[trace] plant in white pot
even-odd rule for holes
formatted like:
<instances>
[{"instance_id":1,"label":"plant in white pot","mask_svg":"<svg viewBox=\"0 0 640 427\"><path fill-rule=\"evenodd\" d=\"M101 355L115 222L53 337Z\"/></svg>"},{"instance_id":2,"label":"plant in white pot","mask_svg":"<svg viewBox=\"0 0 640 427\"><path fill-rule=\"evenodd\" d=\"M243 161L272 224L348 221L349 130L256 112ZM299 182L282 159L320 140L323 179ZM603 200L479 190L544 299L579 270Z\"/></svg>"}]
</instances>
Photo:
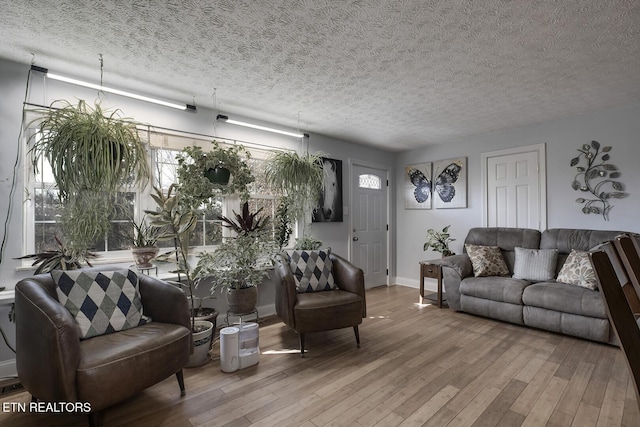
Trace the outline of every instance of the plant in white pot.
<instances>
[{"instance_id":1,"label":"plant in white pot","mask_svg":"<svg viewBox=\"0 0 640 427\"><path fill-rule=\"evenodd\" d=\"M129 218L129 223L133 227L120 234L122 237L130 243L130 247L135 264L139 268L148 268L152 267L151 261L158 255L159 249L157 245L158 239L161 235L162 229L148 223L145 215L139 223L133 218Z\"/></svg>"},{"instance_id":2,"label":"plant in white pot","mask_svg":"<svg viewBox=\"0 0 640 427\"><path fill-rule=\"evenodd\" d=\"M235 236L226 237L214 252L205 252L201 254L194 272L194 277L197 282L206 280L211 282L211 295L218 289L226 290L227 299L230 310L234 313L248 313L254 311L257 303L257 286L268 276L277 247L271 232L267 227L269 220L269 216L260 216L262 208L252 213L249 208L249 203L245 202L242 206L242 214L235 213L233 218L223 217L219 218L224 224L235 232Z\"/></svg>"},{"instance_id":3,"label":"plant in white pot","mask_svg":"<svg viewBox=\"0 0 640 427\"><path fill-rule=\"evenodd\" d=\"M211 321L197 320L200 301L194 294L195 288L191 269L188 261L189 239L197 224L197 216L194 210L187 208L179 203L179 193L174 194L175 186L171 184L166 195L161 189L155 188L155 194L151 195L159 207L158 211L147 211L146 213L150 219L150 225L162 230L157 240L172 240L174 244L174 250L165 253L158 257L167 260L175 257L177 268L170 272L185 276L180 285L187 293L191 310L191 323L194 345L194 351L186 367L200 366L208 361L214 330L214 325Z\"/></svg>"}]
</instances>

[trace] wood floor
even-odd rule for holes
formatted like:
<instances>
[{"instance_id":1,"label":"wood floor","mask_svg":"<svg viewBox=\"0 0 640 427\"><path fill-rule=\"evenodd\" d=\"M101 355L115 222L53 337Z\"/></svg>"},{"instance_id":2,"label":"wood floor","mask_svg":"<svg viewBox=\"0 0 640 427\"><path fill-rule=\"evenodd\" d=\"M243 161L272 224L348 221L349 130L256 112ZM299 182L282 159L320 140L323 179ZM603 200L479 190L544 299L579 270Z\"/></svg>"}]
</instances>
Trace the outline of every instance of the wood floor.
<instances>
[{"instance_id":1,"label":"wood floor","mask_svg":"<svg viewBox=\"0 0 640 427\"><path fill-rule=\"evenodd\" d=\"M361 348L356 348L352 329L308 335L306 358L298 357L298 336L274 318L261 324L260 337L262 354L258 365L232 374L221 373L218 359L202 367L185 370L186 397L180 398L177 383L173 377L106 411L104 417L104 426L305 426L508 426L640 426L640 414L625 362L619 348L481 318L429 305L418 306L418 290L395 286L367 291L369 317L360 326ZM49 415L0 412L0 426L87 426L85 415ZM24 392L2 398L0 402L28 402L31 396ZM212 353L217 358L218 345Z\"/></svg>"}]
</instances>

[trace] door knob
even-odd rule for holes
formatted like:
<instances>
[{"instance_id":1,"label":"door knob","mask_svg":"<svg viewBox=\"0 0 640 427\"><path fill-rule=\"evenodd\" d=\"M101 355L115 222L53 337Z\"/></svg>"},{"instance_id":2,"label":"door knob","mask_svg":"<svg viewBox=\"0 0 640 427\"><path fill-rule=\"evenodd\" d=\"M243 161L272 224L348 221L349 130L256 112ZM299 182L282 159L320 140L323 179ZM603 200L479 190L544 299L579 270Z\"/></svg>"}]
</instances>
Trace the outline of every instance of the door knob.
<instances>
[{"instance_id":1,"label":"door knob","mask_svg":"<svg viewBox=\"0 0 640 427\"><path fill-rule=\"evenodd\" d=\"M353 241L358 241L359 239L357 236L355 237L353 237Z\"/></svg>"}]
</instances>

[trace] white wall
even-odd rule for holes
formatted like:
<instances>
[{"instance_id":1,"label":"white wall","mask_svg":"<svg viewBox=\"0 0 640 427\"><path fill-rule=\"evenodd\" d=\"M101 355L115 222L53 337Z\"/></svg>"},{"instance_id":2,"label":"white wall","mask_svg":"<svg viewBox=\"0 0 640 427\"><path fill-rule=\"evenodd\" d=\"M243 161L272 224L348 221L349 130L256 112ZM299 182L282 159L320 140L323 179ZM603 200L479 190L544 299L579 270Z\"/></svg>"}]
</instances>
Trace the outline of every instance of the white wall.
<instances>
[{"instance_id":1,"label":"white wall","mask_svg":"<svg viewBox=\"0 0 640 427\"><path fill-rule=\"evenodd\" d=\"M470 228L483 225L482 208L481 154L492 151L536 144L546 143L548 228L574 228L618 230L640 232L640 223L637 218L640 211L640 194L638 187L640 180L640 105L635 105L493 133L468 137L445 144L402 153L396 157L396 209L397 221L396 238L397 249L396 254L397 266L395 283L417 286L419 279L418 261L440 257L436 252L422 252L428 228L440 229L451 223L450 231L456 240L451 246L454 252L461 253L464 239ZM409 164L440 160L467 155L468 161L468 209L405 210L402 197L404 167ZM600 215L586 215L581 212L581 205L575 202L579 195L570 187L576 170L570 166L570 160L578 155L577 148L594 140L612 147L610 163L616 165L622 173L620 181L626 184L627 199L612 200L614 207L610 213L610 220L605 222Z\"/></svg>"},{"instance_id":2,"label":"white wall","mask_svg":"<svg viewBox=\"0 0 640 427\"><path fill-rule=\"evenodd\" d=\"M22 262L12 259L22 255L22 206L23 198L22 165L18 170L19 181L15 188L15 194L10 198L11 181L14 175L13 166L16 157L21 125L21 116L29 66L0 59L0 144L2 155L0 159L0 219L3 223L11 199L13 203L8 228L9 232L8 243L0 267L0 285L11 289L22 278L32 274L31 270L20 269ZM113 95L102 95L102 108L111 108L115 106L123 111L124 116L149 125L257 143L265 145L295 149L299 148L300 142L293 138L221 123L217 123L214 130L215 114L213 110L198 106L197 112L185 112ZM385 165L392 169L394 156L387 152L328 137L310 134L310 152L322 151L330 157L343 160L343 201L346 206L349 200L348 174L348 160L352 158ZM90 105L96 97L95 91L55 81L45 81L41 73L33 73L27 100L32 104L49 105L53 100L64 99L76 104L78 98L86 99ZM313 226L314 234L337 253L347 257L349 217L345 216L343 223L322 223ZM259 306L263 315L273 311L273 283L268 283L259 290ZM15 343L14 325L8 322L8 308L0 306L0 325L7 334L11 343ZM0 376L4 375L3 362L14 358L13 354L0 341ZM226 311L225 299L218 296L215 306L221 311ZM248 121L260 124L251 118L243 118Z\"/></svg>"}]
</instances>

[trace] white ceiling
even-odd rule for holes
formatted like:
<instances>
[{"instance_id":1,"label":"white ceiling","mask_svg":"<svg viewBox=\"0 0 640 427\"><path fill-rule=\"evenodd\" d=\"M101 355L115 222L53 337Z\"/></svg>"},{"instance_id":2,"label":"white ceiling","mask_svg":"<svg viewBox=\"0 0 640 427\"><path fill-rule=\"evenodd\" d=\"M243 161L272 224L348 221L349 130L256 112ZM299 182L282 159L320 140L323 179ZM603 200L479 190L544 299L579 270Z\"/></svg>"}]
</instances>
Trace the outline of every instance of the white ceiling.
<instances>
[{"instance_id":1,"label":"white ceiling","mask_svg":"<svg viewBox=\"0 0 640 427\"><path fill-rule=\"evenodd\" d=\"M0 57L30 64L34 52L37 66L99 82L99 53L104 56L104 84L169 99L214 108L213 93L215 87L219 112L240 115L392 150L403 150L512 127L640 102L640 1L636 0L291 0L145 0L48 0L42 1L2 0L0 23Z\"/></svg>"}]
</instances>

